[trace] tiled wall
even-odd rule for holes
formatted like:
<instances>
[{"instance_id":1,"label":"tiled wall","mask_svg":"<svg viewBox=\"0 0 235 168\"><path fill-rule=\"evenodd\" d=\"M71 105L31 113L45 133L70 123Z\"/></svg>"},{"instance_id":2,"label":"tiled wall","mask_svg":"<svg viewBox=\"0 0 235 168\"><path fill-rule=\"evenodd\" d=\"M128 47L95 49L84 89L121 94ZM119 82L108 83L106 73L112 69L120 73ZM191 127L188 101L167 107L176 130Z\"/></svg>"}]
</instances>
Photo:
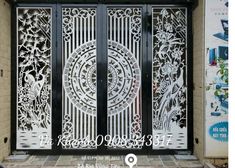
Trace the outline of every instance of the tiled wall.
<instances>
[{"instance_id":1,"label":"tiled wall","mask_svg":"<svg viewBox=\"0 0 235 168\"><path fill-rule=\"evenodd\" d=\"M0 161L6 156L9 154L10 150L10 108L11 110L10 104L10 100L11 82L10 77L11 79L11 60L10 62L11 54L10 41L11 35L10 37L11 30L10 26L11 20L10 5L4 0L0 0ZM4 140L6 141L8 142L4 142Z\"/></svg>"}]
</instances>

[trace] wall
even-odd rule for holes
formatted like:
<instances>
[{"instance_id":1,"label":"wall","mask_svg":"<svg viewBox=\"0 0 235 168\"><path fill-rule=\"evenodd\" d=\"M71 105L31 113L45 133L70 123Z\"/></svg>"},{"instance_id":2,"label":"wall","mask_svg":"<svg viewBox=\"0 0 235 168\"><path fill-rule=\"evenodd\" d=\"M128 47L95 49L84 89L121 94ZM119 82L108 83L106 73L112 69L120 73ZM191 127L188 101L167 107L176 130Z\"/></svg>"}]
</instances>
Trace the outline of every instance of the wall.
<instances>
[{"instance_id":1,"label":"wall","mask_svg":"<svg viewBox=\"0 0 235 168\"><path fill-rule=\"evenodd\" d=\"M9 4L4 0L0 0L0 161L6 156L9 154L10 150L10 105L11 79L10 81L11 75L11 55L10 51L11 51L10 45L11 35L10 36L11 30L10 24L11 22L11 12L10 14L11 9ZM7 142L5 144L4 141L5 138L7 138ZM1 71L3 71L3 76L1 76Z\"/></svg>"},{"instance_id":2,"label":"wall","mask_svg":"<svg viewBox=\"0 0 235 168\"><path fill-rule=\"evenodd\" d=\"M193 96L194 100L194 154L199 158L202 163L207 162L213 163L219 165L227 162L227 159L213 158L205 158L204 155L204 146L205 136L204 138L205 130L205 113L204 115L205 107L205 95L204 80L205 70L204 68L205 64L204 59L205 61L205 40L204 36L205 32L205 26L204 22L205 16L205 0L198 0L198 6L194 9L193 14L193 66L194 72L193 70L194 86Z\"/></svg>"},{"instance_id":3,"label":"wall","mask_svg":"<svg viewBox=\"0 0 235 168\"><path fill-rule=\"evenodd\" d=\"M193 94L194 102L194 151L198 158L202 161L204 157L203 151L204 149L204 112L203 114L204 108L204 88L203 90L204 82L204 75L203 77L204 69L204 17L204 0L198 0L198 5L195 10L194 8L193 15L193 66L194 72L193 70L194 82L194 90ZM198 142L195 142L197 138Z\"/></svg>"}]
</instances>

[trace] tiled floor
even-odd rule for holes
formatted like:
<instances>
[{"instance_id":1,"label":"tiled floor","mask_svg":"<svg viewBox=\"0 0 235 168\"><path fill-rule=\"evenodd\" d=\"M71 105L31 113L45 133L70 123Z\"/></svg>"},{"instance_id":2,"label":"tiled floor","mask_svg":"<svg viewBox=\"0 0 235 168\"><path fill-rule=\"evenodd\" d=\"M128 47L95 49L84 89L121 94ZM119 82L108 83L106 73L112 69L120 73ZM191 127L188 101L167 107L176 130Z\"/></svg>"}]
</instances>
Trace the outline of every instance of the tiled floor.
<instances>
[{"instance_id":1,"label":"tiled floor","mask_svg":"<svg viewBox=\"0 0 235 168\"><path fill-rule=\"evenodd\" d=\"M30 156L26 161L22 162L18 161L19 162L14 162L4 161L3 164L4 168L120 168L126 168L130 167L126 165L124 160L126 156L77 156L67 155L55 156L49 155L51 156ZM203 168L199 161L194 161L176 160L174 156L168 155L147 155L149 156L143 155L137 155L138 160L137 163L133 168L170 168Z\"/></svg>"}]
</instances>

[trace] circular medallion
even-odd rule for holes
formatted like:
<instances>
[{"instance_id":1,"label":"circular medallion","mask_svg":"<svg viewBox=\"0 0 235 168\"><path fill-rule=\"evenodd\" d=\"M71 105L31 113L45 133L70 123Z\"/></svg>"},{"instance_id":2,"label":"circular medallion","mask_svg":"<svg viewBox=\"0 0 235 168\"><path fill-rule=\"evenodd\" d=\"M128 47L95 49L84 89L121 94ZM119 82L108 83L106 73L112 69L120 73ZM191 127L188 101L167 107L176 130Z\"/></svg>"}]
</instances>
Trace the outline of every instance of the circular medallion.
<instances>
[{"instance_id":1,"label":"circular medallion","mask_svg":"<svg viewBox=\"0 0 235 168\"><path fill-rule=\"evenodd\" d=\"M108 44L108 80L108 114L111 115L120 112L126 108L132 103L136 96L139 90L141 81L141 72L137 61L134 55L125 47L119 43L113 41L109 41Z\"/></svg>"},{"instance_id":2,"label":"circular medallion","mask_svg":"<svg viewBox=\"0 0 235 168\"><path fill-rule=\"evenodd\" d=\"M93 42L86 43L81 46L77 49L71 55L66 62L63 73L63 84L65 92L74 105L80 109L82 111L89 114L94 115L96 114L96 44L93 40Z\"/></svg>"},{"instance_id":3,"label":"circular medallion","mask_svg":"<svg viewBox=\"0 0 235 168\"><path fill-rule=\"evenodd\" d=\"M130 105L135 98L139 90L140 86L141 77L140 70L138 63L133 54L125 47L118 43L109 40L108 45L108 72L107 76L108 92L108 114L111 115L120 112ZM67 95L72 102L82 111L91 115L96 115L96 49L96 42L92 41L84 44L77 49L75 51L68 59L66 62L63 73L63 81L64 89Z\"/></svg>"}]
</instances>

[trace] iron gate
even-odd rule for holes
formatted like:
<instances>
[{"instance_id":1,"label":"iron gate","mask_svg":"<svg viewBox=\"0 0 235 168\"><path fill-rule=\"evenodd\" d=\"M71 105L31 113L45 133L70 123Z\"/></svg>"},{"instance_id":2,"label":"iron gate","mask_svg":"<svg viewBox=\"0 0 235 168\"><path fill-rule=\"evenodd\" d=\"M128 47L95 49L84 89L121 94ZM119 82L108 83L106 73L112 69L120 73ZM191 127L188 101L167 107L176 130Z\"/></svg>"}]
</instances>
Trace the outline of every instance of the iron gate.
<instances>
[{"instance_id":1,"label":"iron gate","mask_svg":"<svg viewBox=\"0 0 235 168\"><path fill-rule=\"evenodd\" d=\"M191 63L190 48L190 13L189 8L185 6L123 5L31 5L22 4L16 7L16 21L15 57L13 66L17 68L12 81L16 81L16 86L12 89L17 98L13 100L13 115L13 137L17 137L13 141L13 149L19 150L59 153L84 153L95 154L110 153L114 154L134 152L139 153L172 153L183 150L192 150L192 128L191 81L190 67Z\"/></svg>"}]
</instances>

